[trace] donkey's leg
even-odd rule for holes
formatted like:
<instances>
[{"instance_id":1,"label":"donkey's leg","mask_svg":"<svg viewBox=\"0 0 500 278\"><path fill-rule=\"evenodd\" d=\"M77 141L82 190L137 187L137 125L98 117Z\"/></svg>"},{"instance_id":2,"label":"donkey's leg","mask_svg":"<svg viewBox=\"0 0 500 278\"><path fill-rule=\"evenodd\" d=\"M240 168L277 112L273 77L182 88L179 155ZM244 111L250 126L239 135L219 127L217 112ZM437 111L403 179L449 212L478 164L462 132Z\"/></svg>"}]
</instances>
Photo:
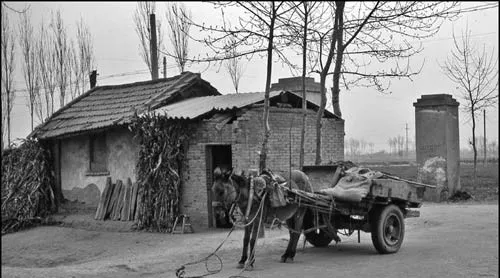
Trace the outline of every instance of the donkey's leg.
<instances>
[{"instance_id":1,"label":"donkey's leg","mask_svg":"<svg viewBox=\"0 0 500 278\"><path fill-rule=\"evenodd\" d=\"M289 228L289 239L286 251L285 252L281 257L281 262L286 263L289 258L290 260L291 256L291 250L292 242L294 237L297 233L295 231L295 216L291 218L286 220L287 227ZM289 261L293 261L293 257L292 259Z\"/></svg>"},{"instance_id":2,"label":"donkey's leg","mask_svg":"<svg viewBox=\"0 0 500 278\"><path fill-rule=\"evenodd\" d=\"M245 263L247 259L248 249L249 242L250 240L251 228L250 226L246 226L244 232L243 245L243 249L241 258L239 262L238 263L238 268L243 268Z\"/></svg>"},{"instance_id":3,"label":"donkey's leg","mask_svg":"<svg viewBox=\"0 0 500 278\"><path fill-rule=\"evenodd\" d=\"M287 225L294 230L289 230L290 237L287 248L284 254L282 255L281 260L283 262L287 262L287 260L293 261L294 257L296 253L296 248L300 237L300 233L302 229L302 225L306 210L302 209L299 209L292 219L287 220Z\"/></svg>"},{"instance_id":4,"label":"donkey's leg","mask_svg":"<svg viewBox=\"0 0 500 278\"><path fill-rule=\"evenodd\" d=\"M299 233L294 233L294 237L293 237L290 245L291 249L289 253L291 259L293 260L294 256L295 256L296 252L297 245L301 234L300 233L302 231L303 225L303 221L306 213L306 209L299 209L297 212L295 220L295 230L299 232Z\"/></svg>"}]
</instances>

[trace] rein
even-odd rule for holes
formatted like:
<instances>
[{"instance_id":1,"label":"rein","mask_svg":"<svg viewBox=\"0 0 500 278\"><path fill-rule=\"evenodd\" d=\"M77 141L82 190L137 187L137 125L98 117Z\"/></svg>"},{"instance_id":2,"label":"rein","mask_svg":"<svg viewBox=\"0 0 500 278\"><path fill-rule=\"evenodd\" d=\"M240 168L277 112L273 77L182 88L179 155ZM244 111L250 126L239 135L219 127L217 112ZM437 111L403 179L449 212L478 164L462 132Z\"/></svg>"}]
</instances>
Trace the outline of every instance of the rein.
<instances>
[{"instance_id":1,"label":"rein","mask_svg":"<svg viewBox=\"0 0 500 278\"><path fill-rule=\"evenodd\" d=\"M232 220L232 217L230 217L230 220L233 225L240 228L243 228L253 224L259 214L263 209L266 197L267 197L267 192L263 191L264 192L261 196L255 193L254 178L250 177L249 197L247 203L247 205L244 217L244 224L239 224ZM259 206L257 211L251 220L249 220L251 209L253 205L253 201L256 197L260 198ZM231 206L229 214L231 216L237 204L240 200L241 194L241 190L238 190L238 194ZM233 188L235 188L233 178L232 180L232 174L229 179ZM237 190L235 189L235 193Z\"/></svg>"}]
</instances>

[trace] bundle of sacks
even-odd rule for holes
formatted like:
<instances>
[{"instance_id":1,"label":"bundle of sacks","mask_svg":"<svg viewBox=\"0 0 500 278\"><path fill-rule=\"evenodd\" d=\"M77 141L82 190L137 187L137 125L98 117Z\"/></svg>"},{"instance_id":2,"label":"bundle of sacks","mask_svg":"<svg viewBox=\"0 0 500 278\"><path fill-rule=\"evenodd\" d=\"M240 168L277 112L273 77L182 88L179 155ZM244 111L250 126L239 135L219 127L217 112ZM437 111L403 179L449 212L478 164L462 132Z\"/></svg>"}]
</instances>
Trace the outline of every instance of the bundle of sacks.
<instances>
[{"instance_id":1,"label":"bundle of sacks","mask_svg":"<svg viewBox=\"0 0 500 278\"><path fill-rule=\"evenodd\" d=\"M352 167L345 171L343 177L339 179L337 183L332 185L332 187L320 190L320 192L324 193L333 197L339 200L351 202L360 202L362 198L366 197L370 190L372 184L372 180L383 177L385 175L378 171L373 171L367 168L356 167Z\"/></svg>"}]
</instances>

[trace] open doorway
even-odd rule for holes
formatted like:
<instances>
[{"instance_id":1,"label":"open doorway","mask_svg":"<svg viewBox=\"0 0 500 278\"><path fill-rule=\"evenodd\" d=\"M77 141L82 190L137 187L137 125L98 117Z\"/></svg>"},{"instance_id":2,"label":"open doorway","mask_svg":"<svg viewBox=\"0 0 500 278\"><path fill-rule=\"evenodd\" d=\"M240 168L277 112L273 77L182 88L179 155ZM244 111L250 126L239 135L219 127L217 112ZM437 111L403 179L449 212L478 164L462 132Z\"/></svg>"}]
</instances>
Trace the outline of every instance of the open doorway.
<instances>
[{"instance_id":1,"label":"open doorway","mask_svg":"<svg viewBox=\"0 0 500 278\"><path fill-rule=\"evenodd\" d=\"M228 169L232 168L232 156L231 145L206 145L207 185L207 203L209 219L209 227L222 228L231 228L232 226L229 217L229 208L225 208L222 204L212 201L214 200L211 189L213 182L213 173L216 167Z\"/></svg>"}]
</instances>

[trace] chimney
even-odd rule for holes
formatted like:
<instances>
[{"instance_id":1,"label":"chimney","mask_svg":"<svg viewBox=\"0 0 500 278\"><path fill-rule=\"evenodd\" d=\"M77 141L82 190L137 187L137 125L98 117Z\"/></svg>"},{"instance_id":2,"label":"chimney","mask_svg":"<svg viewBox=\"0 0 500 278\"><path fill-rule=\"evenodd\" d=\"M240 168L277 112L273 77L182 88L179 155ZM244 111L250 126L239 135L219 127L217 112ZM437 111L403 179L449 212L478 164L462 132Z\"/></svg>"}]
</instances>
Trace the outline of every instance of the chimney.
<instances>
[{"instance_id":1,"label":"chimney","mask_svg":"<svg viewBox=\"0 0 500 278\"><path fill-rule=\"evenodd\" d=\"M93 70L90 74L89 81L90 79L90 89L93 89L96 85L97 70Z\"/></svg>"},{"instance_id":2,"label":"chimney","mask_svg":"<svg viewBox=\"0 0 500 278\"><path fill-rule=\"evenodd\" d=\"M154 80L158 79L158 63L157 50L156 25L155 14L150 14L150 40L151 62L152 80Z\"/></svg>"}]
</instances>

